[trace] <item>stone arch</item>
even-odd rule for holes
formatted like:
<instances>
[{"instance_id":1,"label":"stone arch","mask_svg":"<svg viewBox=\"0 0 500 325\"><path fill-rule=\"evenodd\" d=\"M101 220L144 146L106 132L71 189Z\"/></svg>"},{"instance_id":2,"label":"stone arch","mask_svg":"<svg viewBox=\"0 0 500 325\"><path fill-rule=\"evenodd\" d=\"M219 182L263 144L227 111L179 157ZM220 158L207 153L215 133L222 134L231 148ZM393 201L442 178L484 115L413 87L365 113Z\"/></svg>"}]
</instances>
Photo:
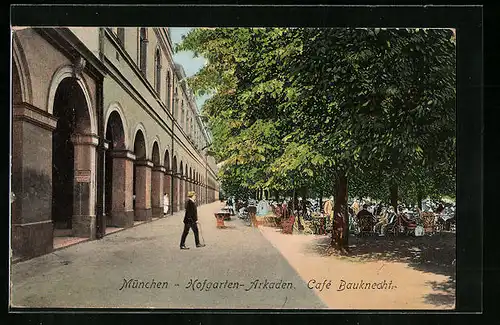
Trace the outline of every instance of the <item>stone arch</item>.
<instances>
[{"instance_id":1,"label":"stone arch","mask_svg":"<svg viewBox=\"0 0 500 325\"><path fill-rule=\"evenodd\" d=\"M160 153L162 152L161 144L158 135L155 135L149 143L148 141L148 144L151 148L152 149L156 143L158 147L158 155L160 163L159 162L158 166L162 165L161 161L161 157ZM150 160L153 161L153 157L152 155L153 153L151 149L151 151L151 155Z\"/></svg>"},{"instance_id":2,"label":"stone arch","mask_svg":"<svg viewBox=\"0 0 500 325\"><path fill-rule=\"evenodd\" d=\"M74 68L70 65L64 65L57 69L54 73L51 80L49 87L47 101L47 109L48 113L53 114L54 103L56 92L63 81L68 78L75 79L77 83L82 91L85 99L90 121L90 134L97 134L96 121L93 110L92 102L90 97L89 88L84 80L80 78L74 78Z\"/></svg>"},{"instance_id":3,"label":"stone arch","mask_svg":"<svg viewBox=\"0 0 500 325\"><path fill-rule=\"evenodd\" d=\"M180 192L179 185L179 180L176 174L178 170L178 162L177 155L174 155L173 159L171 163L172 177L171 177L173 189L172 198L173 203L172 210L173 211L175 212L179 210L179 190Z\"/></svg>"},{"instance_id":4,"label":"stone arch","mask_svg":"<svg viewBox=\"0 0 500 325\"><path fill-rule=\"evenodd\" d=\"M124 149L128 149L130 146L129 138L129 134L127 131L129 130L127 122L125 115L121 106L118 102L112 102L108 107L105 118L105 125L104 123L105 129L105 131L107 127L109 122L110 116L114 113L116 113L120 119L121 122L123 127L124 133Z\"/></svg>"},{"instance_id":5,"label":"stone arch","mask_svg":"<svg viewBox=\"0 0 500 325\"><path fill-rule=\"evenodd\" d=\"M168 170L170 170L171 166L170 161L170 154L168 148L165 151L163 161L163 166Z\"/></svg>"},{"instance_id":6,"label":"stone arch","mask_svg":"<svg viewBox=\"0 0 500 325\"><path fill-rule=\"evenodd\" d=\"M164 193L168 194L168 201L163 203L165 203L169 206L171 205L172 201L171 202L172 198L171 194L172 192L171 185L172 187L172 176L170 172L166 172L164 176ZM163 167L167 170L165 171L170 171L170 154L168 148L167 148L164 153L163 158Z\"/></svg>"},{"instance_id":7,"label":"stone arch","mask_svg":"<svg viewBox=\"0 0 500 325\"><path fill-rule=\"evenodd\" d=\"M104 210L106 217L106 225L126 225L124 219L116 216L119 210L126 207L124 205L125 197L122 186L126 173L125 168L113 155L118 151L124 150L128 147L126 127L123 120L124 115L120 115L120 111L116 109L112 109L108 111L105 121L105 138L109 143L109 148L105 151L104 166Z\"/></svg>"},{"instance_id":8,"label":"stone arch","mask_svg":"<svg viewBox=\"0 0 500 325\"><path fill-rule=\"evenodd\" d=\"M161 49L159 45L157 45L155 49L154 56L154 85L156 92L157 90L158 95L160 95L161 89L162 67L162 54Z\"/></svg>"},{"instance_id":9,"label":"stone arch","mask_svg":"<svg viewBox=\"0 0 500 325\"><path fill-rule=\"evenodd\" d=\"M23 97L24 97L23 92L22 82L21 79L21 75L18 68L15 62L12 66L11 91L11 104L13 105L24 102Z\"/></svg>"},{"instance_id":10,"label":"stone arch","mask_svg":"<svg viewBox=\"0 0 500 325\"><path fill-rule=\"evenodd\" d=\"M56 127L52 134L52 219L56 229L72 229L73 234L92 237L92 230L86 226L86 219L93 215L95 199L94 193L96 176L96 167L93 161L97 139L89 135L95 132L95 127L88 95L79 80L64 73L56 74L50 89L52 95L50 102L52 106L48 108L51 114L58 119ZM88 175L88 191L81 193L75 178L76 172L83 171ZM78 198L74 195L78 194Z\"/></svg>"},{"instance_id":11,"label":"stone arch","mask_svg":"<svg viewBox=\"0 0 500 325\"><path fill-rule=\"evenodd\" d=\"M155 140L153 143L152 150L152 154L151 159L154 165L155 166L159 166L161 165L160 158L160 150L159 148L158 141Z\"/></svg>"},{"instance_id":12,"label":"stone arch","mask_svg":"<svg viewBox=\"0 0 500 325\"><path fill-rule=\"evenodd\" d=\"M126 135L125 129L122 118L116 110L110 113L106 121L105 128L105 138L111 142L109 148L111 150L123 150L127 148Z\"/></svg>"},{"instance_id":13,"label":"stone arch","mask_svg":"<svg viewBox=\"0 0 500 325\"><path fill-rule=\"evenodd\" d=\"M134 138L134 149L133 151L135 155L137 160L139 160L146 159L147 155L147 149L145 135L142 129L140 127L136 132Z\"/></svg>"},{"instance_id":14,"label":"stone arch","mask_svg":"<svg viewBox=\"0 0 500 325\"><path fill-rule=\"evenodd\" d=\"M172 166L172 170L173 172L177 172L178 169L177 166L178 168L177 163L177 157L178 156L174 155L173 160L171 166Z\"/></svg>"},{"instance_id":15,"label":"stone arch","mask_svg":"<svg viewBox=\"0 0 500 325\"><path fill-rule=\"evenodd\" d=\"M134 130L132 139L134 139L134 141L130 144L131 146L130 151L134 152L136 155L135 148L136 138L140 131L143 137L144 141L144 151L145 151L143 156L142 159L146 159L148 156L148 147L146 146L147 140L147 135L143 124L139 123ZM140 157L136 157L136 159L140 159Z\"/></svg>"},{"instance_id":16,"label":"stone arch","mask_svg":"<svg viewBox=\"0 0 500 325\"><path fill-rule=\"evenodd\" d=\"M23 51L22 46L15 32L13 32L12 53L13 63L12 78L17 77L20 93L20 98L19 99L23 102L32 103L33 100L31 79L29 69L26 58ZM14 88L13 90L12 98L14 99ZM14 72L18 73L14 76ZM18 69L15 72L14 69Z\"/></svg>"}]
</instances>

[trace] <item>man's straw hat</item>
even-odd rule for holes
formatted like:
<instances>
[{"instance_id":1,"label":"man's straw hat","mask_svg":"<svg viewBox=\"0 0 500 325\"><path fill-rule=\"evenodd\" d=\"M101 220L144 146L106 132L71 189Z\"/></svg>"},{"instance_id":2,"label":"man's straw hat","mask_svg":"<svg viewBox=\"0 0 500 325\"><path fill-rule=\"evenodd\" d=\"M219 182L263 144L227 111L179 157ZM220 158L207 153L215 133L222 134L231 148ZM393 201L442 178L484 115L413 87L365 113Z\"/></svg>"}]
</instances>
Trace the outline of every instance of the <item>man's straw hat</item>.
<instances>
[{"instance_id":1,"label":"man's straw hat","mask_svg":"<svg viewBox=\"0 0 500 325\"><path fill-rule=\"evenodd\" d=\"M193 191L189 191L187 194L187 196L191 198L192 197L196 195L197 194Z\"/></svg>"}]
</instances>

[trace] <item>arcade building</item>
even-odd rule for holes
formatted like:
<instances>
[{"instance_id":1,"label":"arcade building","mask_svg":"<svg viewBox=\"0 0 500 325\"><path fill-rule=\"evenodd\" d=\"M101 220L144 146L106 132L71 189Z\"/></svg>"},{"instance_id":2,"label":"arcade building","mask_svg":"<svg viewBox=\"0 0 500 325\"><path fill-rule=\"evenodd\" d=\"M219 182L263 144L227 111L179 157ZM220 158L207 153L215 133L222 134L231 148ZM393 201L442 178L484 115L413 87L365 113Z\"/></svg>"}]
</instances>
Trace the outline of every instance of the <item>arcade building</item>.
<instances>
[{"instance_id":1,"label":"arcade building","mask_svg":"<svg viewBox=\"0 0 500 325\"><path fill-rule=\"evenodd\" d=\"M12 123L11 178L11 246L13 258L28 258L48 253L54 250L61 238L100 239L113 229L125 228L162 217L165 197L171 213L182 210L187 191L195 190L200 205L218 200L219 187L215 159L207 154L212 139L200 117L193 93L186 81L183 67L174 63L169 28L101 27L35 28L13 27L12 32Z\"/></svg>"}]
</instances>

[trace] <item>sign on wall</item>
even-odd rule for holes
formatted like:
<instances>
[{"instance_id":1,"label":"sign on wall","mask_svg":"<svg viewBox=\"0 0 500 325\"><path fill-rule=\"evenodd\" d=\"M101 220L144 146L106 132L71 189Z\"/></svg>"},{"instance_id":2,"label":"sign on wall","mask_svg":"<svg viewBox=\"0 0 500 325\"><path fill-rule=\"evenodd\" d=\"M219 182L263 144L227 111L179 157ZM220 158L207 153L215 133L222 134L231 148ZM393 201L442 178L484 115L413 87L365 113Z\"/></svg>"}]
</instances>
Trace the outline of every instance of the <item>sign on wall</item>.
<instances>
[{"instance_id":1,"label":"sign on wall","mask_svg":"<svg viewBox=\"0 0 500 325\"><path fill-rule=\"evenodd\" d=\"M90 183L91 179L91 171L89 170L76 170L74 176L75 182L80 183Z\"/></svg>"}]
</instances>

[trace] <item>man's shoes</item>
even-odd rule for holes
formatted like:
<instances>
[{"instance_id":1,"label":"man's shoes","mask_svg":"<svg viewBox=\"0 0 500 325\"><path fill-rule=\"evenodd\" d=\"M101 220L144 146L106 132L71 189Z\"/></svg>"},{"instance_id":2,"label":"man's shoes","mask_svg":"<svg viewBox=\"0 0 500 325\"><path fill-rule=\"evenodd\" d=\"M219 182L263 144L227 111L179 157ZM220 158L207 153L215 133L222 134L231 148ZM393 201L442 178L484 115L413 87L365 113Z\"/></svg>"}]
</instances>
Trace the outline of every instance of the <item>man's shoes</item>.
<instances>
[{"instance_id":1,"label":"man's shoes","mask_svg":"<svg viewBox=\"0 0 500 325\"><path fill-rule=\"evenodd\" d=\"M199 248L201 247L205 247L207 245L203 244L199 244L195 246Z\"/></svg>"},{"instance_id":2,"label":"man's shoes","mask_svg":"<svg viewBox=\"0 0 500 325\"><path fill-rule=\"evenodd\" d=\"M187 250L191 248L184 246L180 246L181 251L182 250Z\"/></svg>"}]
</instances>

